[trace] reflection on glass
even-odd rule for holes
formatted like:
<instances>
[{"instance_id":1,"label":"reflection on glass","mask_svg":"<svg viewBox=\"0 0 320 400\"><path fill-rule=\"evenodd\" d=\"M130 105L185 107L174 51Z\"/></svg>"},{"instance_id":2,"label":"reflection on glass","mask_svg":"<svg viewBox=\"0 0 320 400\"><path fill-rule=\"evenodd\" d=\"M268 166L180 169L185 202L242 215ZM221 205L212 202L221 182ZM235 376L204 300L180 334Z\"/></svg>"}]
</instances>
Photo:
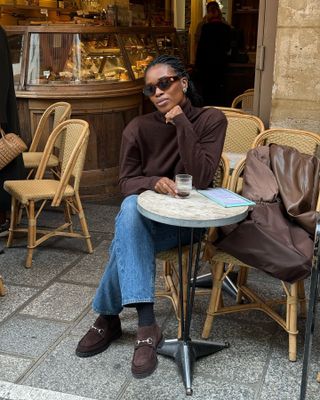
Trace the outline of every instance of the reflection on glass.
<instances>
[{"instance_id":1,"label":"reflection on glass","mask_svg":"<svg viewBox=\"0 0 320 400\"><path fill-rule=\"evenodd\" d=\"M60 34L32 33L30 39L30 51L27 82L29 84L76 84L90 82L111 82L126 81L130 79L115 34Z\"/></svg>"},{"instance_id":2,"label":"reflection on glass","mask_svg":"<svg viewBox=\"0 0 320 400\"><path fill-rule=\"evenodd\" d=\"M122 36L124 43L125 48L128 55L132 70L136 79L144 76L144 71L147 65L157 56L157 52L155 44L153 39L151 35L145 34L126 34Z\"/></svg>"},{"instance_id":3,"label":"reflection on glass","mask_svg":"<svg viewBox=\"0 0 320 400\"><path fill-rule=\"evenodd\" d=\"M9 34L8 37L8 41L13 70L14 80L15 87L19 84L21 71L22 58L23 38L24 40L23 34Z\"/></svg>"},{"instance_id":4,"label":"reflection on glass","mask_svg":"<svg viewBox=\"0 0 320 400\"><path fill-rule=\"evenodd\" d=\"M172 34L160 34L156 36L156 40L157 44L160 54L170 54L175 56L179 56L182 54L181 53L177 37L175 34L171 33Z\"/></svg>"}]
</instances>

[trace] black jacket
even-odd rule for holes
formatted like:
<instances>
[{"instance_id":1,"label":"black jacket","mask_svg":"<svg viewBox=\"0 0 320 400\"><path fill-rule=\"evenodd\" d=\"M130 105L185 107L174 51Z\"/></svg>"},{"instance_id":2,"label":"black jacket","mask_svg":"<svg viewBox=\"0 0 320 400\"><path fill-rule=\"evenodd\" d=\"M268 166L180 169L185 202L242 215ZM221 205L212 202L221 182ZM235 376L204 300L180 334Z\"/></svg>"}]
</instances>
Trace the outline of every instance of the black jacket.
<instances>
[{"instance_id":1,"label":"black jacket","mask_svg":"<svg viewBox=\"0 0 320 400\"><path fill-rule=\"evenodd\" d=\"M20 132L17 106L14 87L13 74L12 66L8 43L6 34L3 28L0 25L0 58L1 62L0 75L0 120L1 128L7 133L11 132L19 134ZM22 154L0 171L0 210L10 210L10 204L11 200L9 195L3 188L3 184L5 180L24 179L26 174L23 163Z\"/></svg>"}]
</instances>

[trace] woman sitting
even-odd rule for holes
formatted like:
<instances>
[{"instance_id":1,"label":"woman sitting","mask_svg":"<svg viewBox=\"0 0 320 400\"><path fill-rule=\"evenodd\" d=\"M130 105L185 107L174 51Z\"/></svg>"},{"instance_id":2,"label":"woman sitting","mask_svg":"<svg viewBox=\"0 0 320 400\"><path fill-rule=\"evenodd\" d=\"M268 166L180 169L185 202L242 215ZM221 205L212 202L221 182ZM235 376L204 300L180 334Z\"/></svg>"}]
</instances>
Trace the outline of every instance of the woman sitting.
<instances>
[{"instance_id":1,"label":"woman sitting","mask_svg":"<svg viewBox=\"0 0 320 400\"><path fill-rule=\"evenodd\" d=\"M145 190L153 190L160 194L176 195L174 176L180 173L192 174L195 187L203 189L210 186L222 152L227 124L224 114L217 109L204 109L195 107L198 97L181 61L173 56L161 55L149 64L145 72L145 82L144 93L156 107L157 111L134 118L124 130L120 155L120 188L125 197L116 220L114 237L109 252L109 260L93 301L93 309L100 315L77 346L76 354L81 357L92 356L106 350L112 341L120 337L122 333L119 315L124 307L135 307L138 314L138 327L131 369L134 377L141 378L148 376L155 370L157 363L156 349L162 339L162 333L155 320L154 310L155 274L155 254L160 251L176 247L178 243L176 227L154 222L142 216L137 209L137 196ZM185 243L189 242L189 231L187 227L181 234Z\"/></svg>"}]
</instances>

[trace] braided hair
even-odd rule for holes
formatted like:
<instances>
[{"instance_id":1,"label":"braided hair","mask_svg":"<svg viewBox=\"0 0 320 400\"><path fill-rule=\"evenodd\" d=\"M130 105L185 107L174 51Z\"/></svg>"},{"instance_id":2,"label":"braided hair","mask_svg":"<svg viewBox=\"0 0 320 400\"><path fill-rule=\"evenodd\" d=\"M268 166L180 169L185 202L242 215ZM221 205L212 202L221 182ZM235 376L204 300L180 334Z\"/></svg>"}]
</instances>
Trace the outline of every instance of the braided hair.
<instances>
[{"instance_id":1,"label":"braided hair","mask_svg":"<svg viewBox=\"0 0 320 400\"><path fill-rule=\"evenodd\" d=\"M159 64L165 64L171 67L175 72L178 77L182 78L186 78L188 81L188 85L187 90L185 94L190 99L192 106L202 106L203 102L202 98L198 93L193 83L190 79L190 77L184 66L183 62L178 58L174 56L170 55L164 55L159 56L149 63L145 70L145 75L150 68L155 66Z\"/></svg>"}]
</instances>

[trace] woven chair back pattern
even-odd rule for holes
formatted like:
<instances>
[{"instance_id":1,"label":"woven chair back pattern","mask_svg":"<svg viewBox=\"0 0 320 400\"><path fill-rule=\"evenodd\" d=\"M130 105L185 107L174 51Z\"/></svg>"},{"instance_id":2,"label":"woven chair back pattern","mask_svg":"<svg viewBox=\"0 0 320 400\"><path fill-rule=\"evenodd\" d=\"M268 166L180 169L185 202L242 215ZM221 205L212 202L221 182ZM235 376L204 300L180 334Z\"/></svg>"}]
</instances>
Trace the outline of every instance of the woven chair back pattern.
<instances>
[{"instance_id":1,"label":"woven chair back pattern","mask_svg":"<svg viewBox=\"0 0 320 400\"><path fill-rule=\"evenodd\" d=\"M320 142L320 135L315 133L301 130L288 129L282 128L270 128L272 129L265 130L262 135L259 135L255 140L252 147L256 147L260 145L265 145L273 143L277 144L282 145L290 146L295 148L302 153L306 154L315 155Z\"/></svg>"},{"instance_id":2,"label":"woven chair back pattern","mask_svg":"<svg viewBox=\"0 0 320 400\"><path fill-rule=\"evenodd\" d=\"M231 107L233 108L237 108L237 107L241 102L241 109L246 112L248 113L252 113L253 111L254 91L252 90L245 92L236 97L232 102Z\"/></svg>"},{"instance_id":3,"label":"woven chair back pattern","mask_svg":"<svg viewBox=\"0 0 320 400\"><path fill-rule=\"evenodd\" d=\"M71 105L66 102L58 102L49 106L44 112L41 117L34 134L29 150L31 152L37 151L39 145L40 139L43 144L47 142L41 139L42 136L45 131L47 126L50 132L55 128L62 122L70 118L71 112ZM59 137L56 143L55 147L59 148L61 143L61 139ZM50 129L50 117L52 117L52 129Z\"/></svg>"},{"instance_id":4,"label":"woven chair back pattern","mask_svg":"<svg viewBox=\"0 0 320 400\"><path fill-rule=\"evenodd\" d=\"M66 124L66 127L64 131L65 137L65 146L63 150L64 156L62 162L63 165L62 174L58 188L52 201L52 206L59 206L66 188L67 184L70 184L70 179L73 175L73 186L75 193L78 193L81 176L86 154L87 145L90 131L89 130L89 126L87 122L82 120L68 120L61 124L62 125Z\"/></svg>"},{"instance_id":5,"label":"woven chair back pattern","mask_svg":"<svg viewBox=\"0 0 320 400\"><path fill-rule=\"evenodd\" d=\"M228 121L228 125L226 135L223 151L225 152L240 153L246 153L251 147L254 140L258 134L264 130L264 125L262 121L257 117L249 115L238 115L230 113L226 115Z\"/></svg>"},{"instance_id":6,"label":"woven chair back pattern","mask_svg":"<svg viewBox=\"0 0 320 400\"><path fill-rule=\"evenodd\" d=\"M72 157L75 149L79 142L81 141L81 147L79 150L79 154L77 157L75 162L70 171L70 175L74 177L74 185L75 190L78 190L81 176L85 160L87 144L88 144L89 128L87 127L87 131L83 132L85 128L83 124L78 122L78 120L69 120L73 122L67 125L64 131L61 132L63 140L61 150L62 155L61 166L61 171L63 175L69 166L71 157Z\"/></svg>"}]
</instances>

